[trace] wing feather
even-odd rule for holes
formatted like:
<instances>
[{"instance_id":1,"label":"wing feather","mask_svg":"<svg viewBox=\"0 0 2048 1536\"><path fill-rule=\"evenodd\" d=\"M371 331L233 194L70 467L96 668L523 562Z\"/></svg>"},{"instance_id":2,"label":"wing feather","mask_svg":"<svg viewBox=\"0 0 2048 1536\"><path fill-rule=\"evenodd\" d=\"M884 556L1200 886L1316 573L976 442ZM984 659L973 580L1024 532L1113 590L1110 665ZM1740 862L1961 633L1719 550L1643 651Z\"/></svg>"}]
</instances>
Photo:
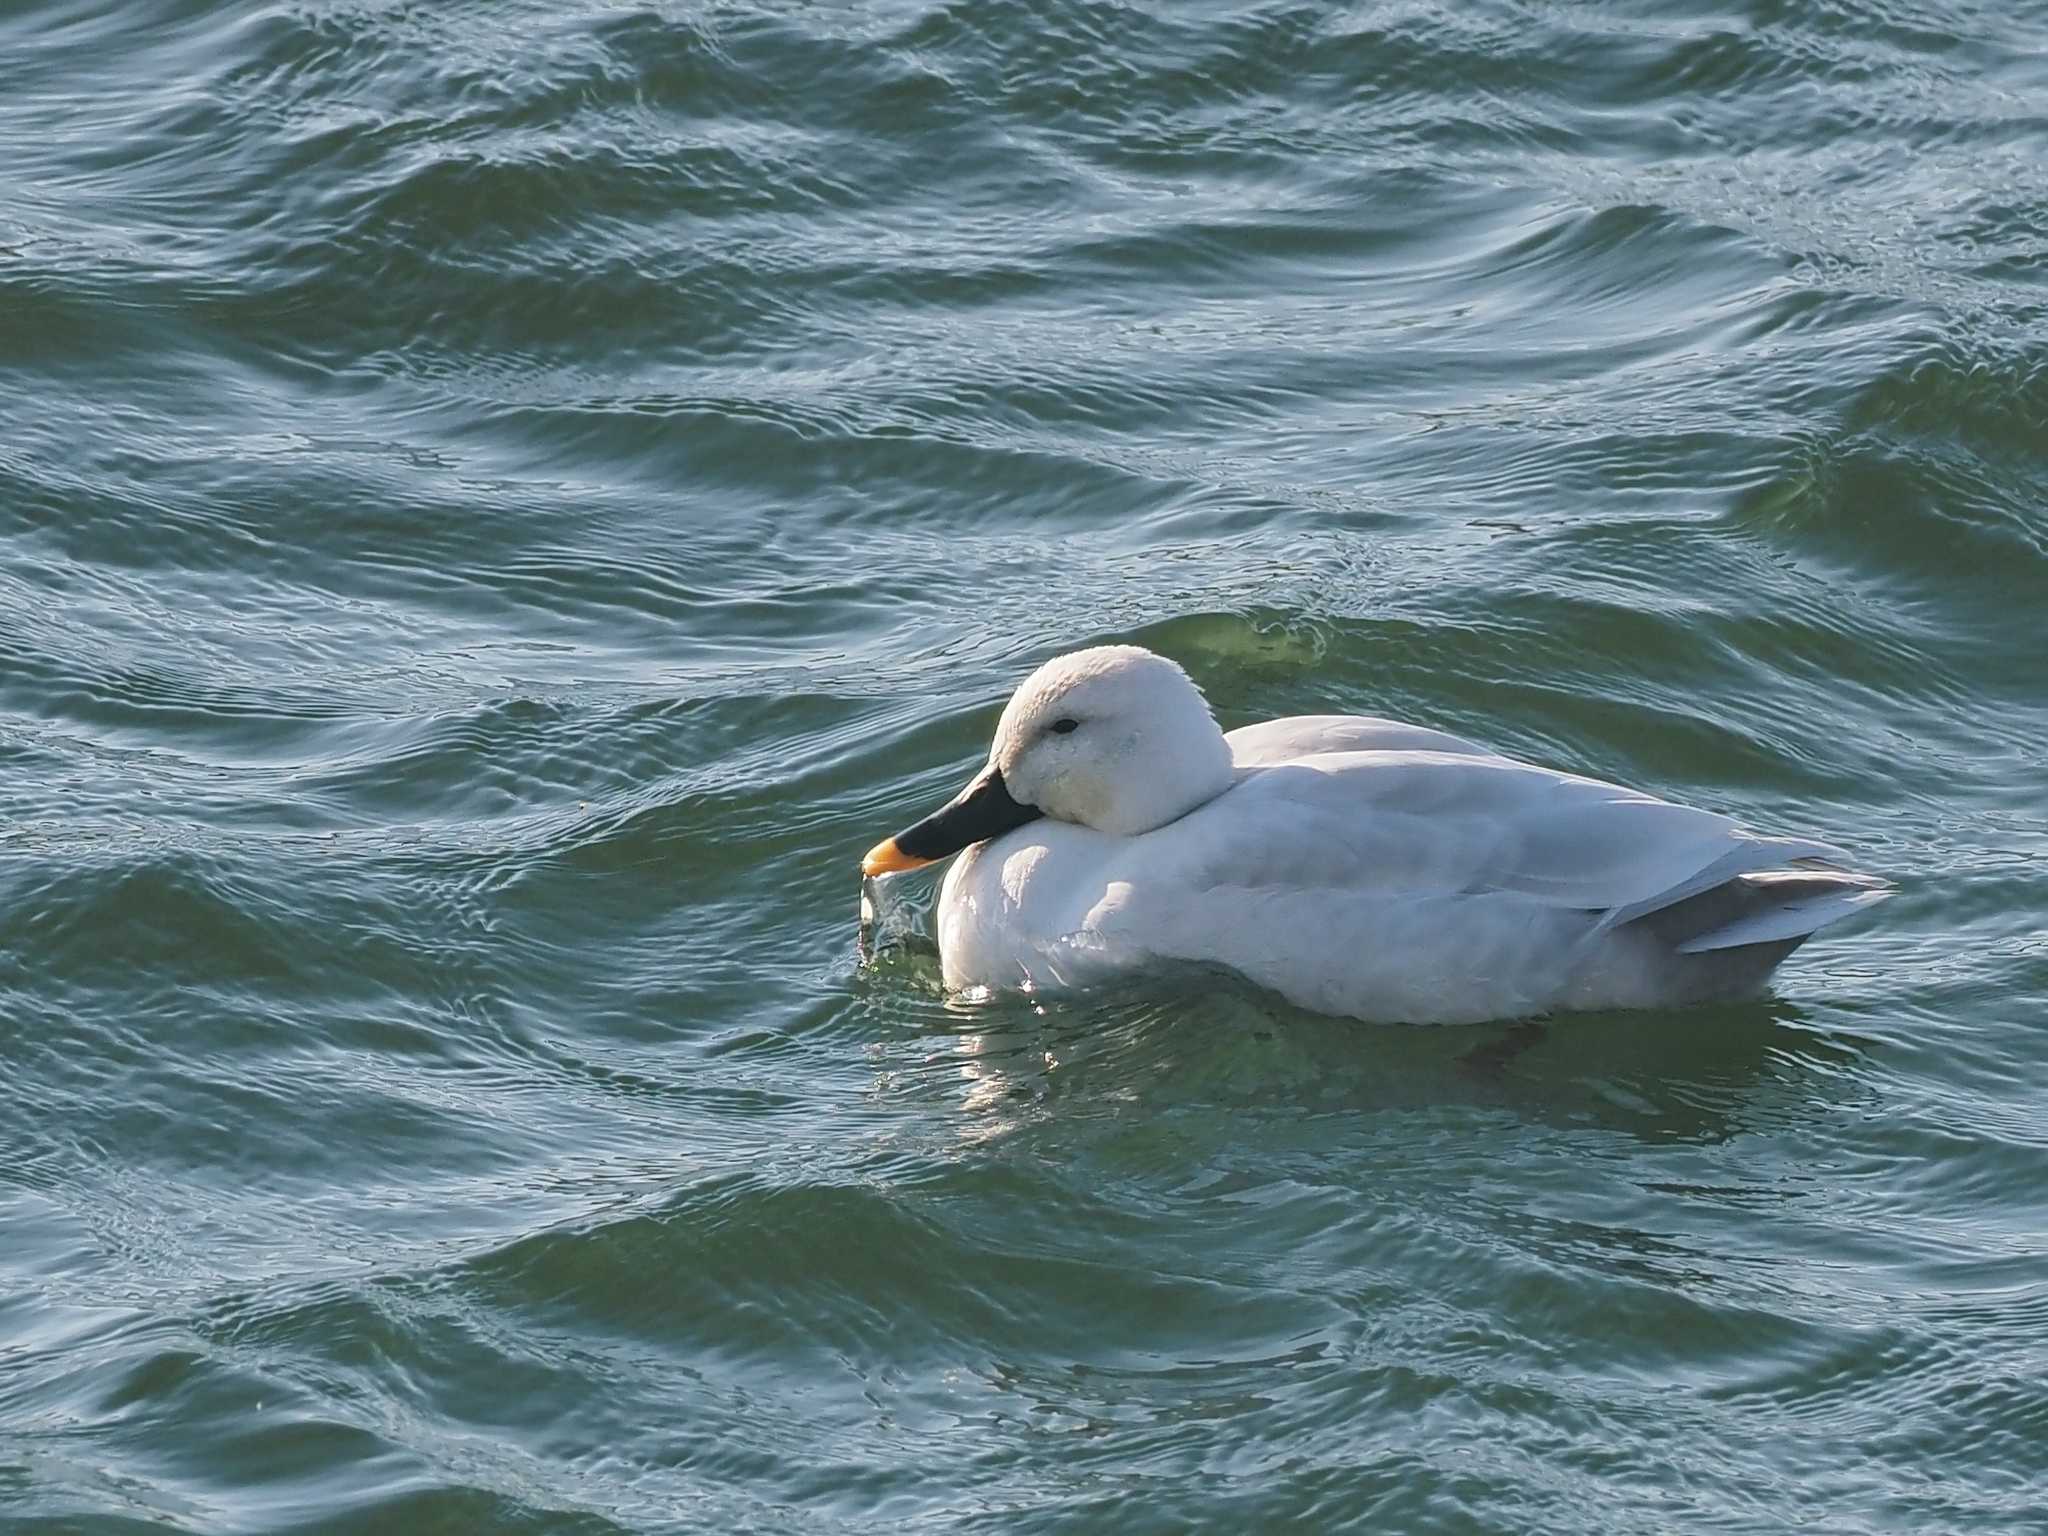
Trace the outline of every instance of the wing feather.
<instances>
[{"instance_id":1,"label":"wing feather","mask_svg":"<svg viewBox=\"0 0 2048 1536\"><path fill-rule=\"evenodd\" d=\"M1434 897L1498 892L1542 904L1601 913L1603 930L1645 915L1736 876L1801 860L1842 862L1841 852L1823 843L1750 834L1721 814L1673 804L1631 789L1473 751L1377 750L1325 753L1246 773L1231 791L1173 826L1177 835L1159 840L1160 855L1175 867L1158 871L1182 887L1274 888Z\"/></svg>"}]
</instances>

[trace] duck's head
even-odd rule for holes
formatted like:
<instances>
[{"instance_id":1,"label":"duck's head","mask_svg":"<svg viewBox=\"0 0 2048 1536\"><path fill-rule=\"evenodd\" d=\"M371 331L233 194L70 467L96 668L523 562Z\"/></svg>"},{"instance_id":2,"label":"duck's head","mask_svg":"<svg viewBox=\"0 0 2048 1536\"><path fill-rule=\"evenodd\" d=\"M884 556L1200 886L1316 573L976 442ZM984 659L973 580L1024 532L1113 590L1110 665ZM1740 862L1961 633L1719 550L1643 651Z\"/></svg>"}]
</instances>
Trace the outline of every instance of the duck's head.
<instances>
[{"instance_id":1,"label":"duck's head","mask_svg":"<svg viewBox=\"0 0 2048 1536\"><path fill-rule=\"evenodd\" d=\"M1180 666L1139 646L1095 647L1058 657L1044 664L1017 689L999 720L987 764L953 800L932 815L867 852L862 871L870 876L916 868L1043 816L1119 836L1133 836L1169 823L1228 788L1233 774L1230 750L1202 695Z\"/></svg>"}]
</instances>

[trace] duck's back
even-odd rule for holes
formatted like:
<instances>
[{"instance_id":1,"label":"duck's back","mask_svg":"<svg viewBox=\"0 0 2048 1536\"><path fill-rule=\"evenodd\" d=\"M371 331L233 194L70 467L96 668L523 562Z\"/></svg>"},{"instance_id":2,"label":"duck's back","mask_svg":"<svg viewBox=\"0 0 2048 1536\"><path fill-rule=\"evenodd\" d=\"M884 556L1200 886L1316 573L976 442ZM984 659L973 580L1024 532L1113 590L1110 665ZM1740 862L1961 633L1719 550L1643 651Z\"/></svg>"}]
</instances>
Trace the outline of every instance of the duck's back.
<instances>
[{"instance_id":1,"label":"duck's back","mask_svg":"<svg viewBox=\"0 0 2048 1536\"><path fill-rule=\"evenodd\" d=\"M1490 749L1439 730L1376 717L1347 715L1312 715L1280 718L1243 727L1224 734L1234 762L1239 769L1275 765L1325 753L1370 750L1393 751L1421 750L1472 756L1498 756Z\"/></svg>"}]
</instances>

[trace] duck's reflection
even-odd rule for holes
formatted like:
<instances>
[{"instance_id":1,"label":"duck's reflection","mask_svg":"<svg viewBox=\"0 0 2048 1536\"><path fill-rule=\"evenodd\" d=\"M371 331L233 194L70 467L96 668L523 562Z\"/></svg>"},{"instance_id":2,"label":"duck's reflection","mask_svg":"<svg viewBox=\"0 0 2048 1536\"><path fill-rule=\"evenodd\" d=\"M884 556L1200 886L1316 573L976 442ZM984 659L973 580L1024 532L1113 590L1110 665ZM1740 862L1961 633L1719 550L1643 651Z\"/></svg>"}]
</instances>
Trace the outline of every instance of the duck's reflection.
<instances>
[{"instance_id":1,"label":"duck's reflection","mask_svg":"<svg viewBox=\"0 0 2048 1536\"><path fill-rule=\"evenodd\" d=\"M1466 1107L1510 1113L1531 1123L1615 1130L1652 1142L1716 1143L1798 1118L1817 1092L1856 1094L1861 1042L1818 1023L1794 1005L1776 1000L1653 1014L1589 1015L1454 1030L1360 1025L1298 1012L1240 987L1216 985L1199 992L1181 986L1163 996L1041 1000L955 996L942 1004L947 1033L926 1041L922 1066L959 1084L957 1135L978 1144L1010 1133L1035 1117L1225 1110L1361 1116Z\"/></svg>"}]
</instances>

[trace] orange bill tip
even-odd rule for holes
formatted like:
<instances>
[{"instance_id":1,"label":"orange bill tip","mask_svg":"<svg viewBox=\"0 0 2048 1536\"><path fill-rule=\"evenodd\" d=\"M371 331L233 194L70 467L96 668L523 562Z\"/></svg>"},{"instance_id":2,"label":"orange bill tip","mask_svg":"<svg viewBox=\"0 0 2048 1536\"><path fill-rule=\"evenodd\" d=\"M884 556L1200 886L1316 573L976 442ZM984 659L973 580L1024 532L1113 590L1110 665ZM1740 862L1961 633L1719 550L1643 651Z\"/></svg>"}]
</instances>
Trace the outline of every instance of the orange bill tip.
<instances>
[{"instance_id":1,"label":"orange bill tip","mask_svg":"<svg viewBox=\"0 0 2048 1536\"><path fill-rule=\"evenodd\" d=\"M863 875L870 878L917 869L934 861L903 853L893 836L872 847L864 857L861 865Z\"/></svg>"}]
</instances>

